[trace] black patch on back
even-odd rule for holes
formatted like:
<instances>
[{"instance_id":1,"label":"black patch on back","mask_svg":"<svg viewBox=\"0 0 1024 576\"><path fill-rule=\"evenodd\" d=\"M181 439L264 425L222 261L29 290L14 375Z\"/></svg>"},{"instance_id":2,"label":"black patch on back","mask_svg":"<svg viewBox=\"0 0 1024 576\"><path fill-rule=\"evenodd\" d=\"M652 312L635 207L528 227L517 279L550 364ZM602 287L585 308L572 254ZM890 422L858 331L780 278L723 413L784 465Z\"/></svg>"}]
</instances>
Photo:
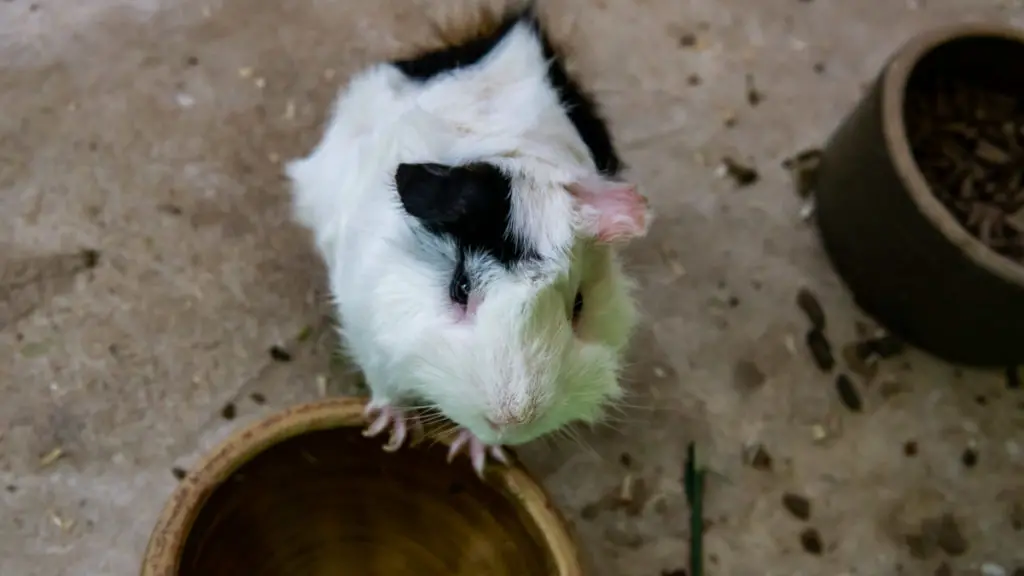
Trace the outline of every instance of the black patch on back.
<instances>
[{"instance_id":1,"label":"black patch on back","mask_svg":"<svg viewBox=\"0 0 1024 576\"><path fill-rule=\"evenodd\" d=\"M489 34L471 38L462 44L443 48L427 52L412 58L394 61L393 65L399 68L405 75L418 80L425 81L444 73L476 64L486 56L527 13L520 13L503 18L498 28Z\"/></svg>"},{"instance_id":2,"label":"black patch on back","mask_svg":"<svg viewBox=\"0 0 1024 576\"><path fill-rule=\"evenodd\" d=\"M564 65L563 61L535 19L534 25L541 40L545 57L549 60L548 80L559 94L562 105L581 138L588 148L598 170L604 174L611 176L617 175L623 166L615 148L607 124L600 114L597 104L570 76Z\"/></svg>"},{"instance_id":3,"label":"black patch on back","mask_svg":"<svg viewBox=\"0 0 1024 576\"><path fill-rule=\"evenodd\" d=\"M610 132L593 99L569 76L561 56L555 49L539 21L532 4L509 12L493 32L471 39L460 45L447 47L425 53L413 58L400 60L392 62L406 75L417 80L426 81L440 74L476 64L482 59L520 22L527 24L535 31L541 42L544 56L549 60L548 80L559 95L561 104L581 138L588 148L599 171L610 176L617 175L624 167L615 149Z\"/></svg>"},{"instance_id":4,"label":"black patch on back","mask_svg":"<svg viewBox=\"0 0 1024 576\"><path fill-rule=\"evenodd\" d=\"M495 166L485 163L476 163L460 166L447 166L439 164L402 164L398 165L395 177L397 191L406 212L420 221L426 230L434 234L450 237L459 247L461 262L468 251L480 251L490 255L507 267L533 256L533 252L511 234L512 192L510 179Z\"/></svg>"}]
</instances>

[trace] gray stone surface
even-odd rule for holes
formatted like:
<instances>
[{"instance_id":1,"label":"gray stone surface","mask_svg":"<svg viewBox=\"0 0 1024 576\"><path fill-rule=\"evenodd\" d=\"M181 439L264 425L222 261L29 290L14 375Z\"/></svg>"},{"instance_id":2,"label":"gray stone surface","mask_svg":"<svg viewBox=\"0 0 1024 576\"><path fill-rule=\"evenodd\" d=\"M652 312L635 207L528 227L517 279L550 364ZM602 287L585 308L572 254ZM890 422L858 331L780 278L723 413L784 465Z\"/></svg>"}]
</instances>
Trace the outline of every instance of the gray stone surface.
<instances>
[{"instance_id":1,"label":"gray stone surface","mask_svg":"<svg viewBox=\"0 0 1024 576\"><path fill-rule=\"evenodd\" d=\"M521 453L572 521L595 576L658 576L686 565L687 512L680 482L685 445L696 440L713 471L707 493L709 575L927 575L946 561L954 574L980 574L985 561L1012 571L1024 566L1024 534L1011 516L1024 505L1024 395L1006 390L999 374L960 371L913 351L885 363L872 382L861 382L864 413L852 414L839 404L831 379L816 372L801 343L806 324L794 304L796 290L806 285L820 295L836 347L853 339L862 317L831 272L780 163L784 157L821 141L853 103L889 53L912 33L940 23L974 18L1024 23L1024 8L993 0L757 0L567 0L549 3L559 37L573 50L580 77L600 96L634 176L649 194L660 217L649 238L628 251L646 313L629 374L630 404L610 426L579 432L578 441L538 442ZM322 271L306 238L289 220L279 160L302 154L316 141L327 104L348 73L430 37L423 3L394 0L317 2L6 0L0 8L0 283L0 575L133 575L155 517L174 485L171 466L185 465L235 427L280 407L319 396L318 375L326 376L328 394L352 391L351 377L332 368ZM644 480L650 498L635 516L595 505L629 474ZM969 546L955 557L913 536L949 513ZM715 175L725 154L756 164L762 178L745 189ZM811 500L810 520L797 520L781 504L785 492ZM772 456L771 470L754 469L746 459L758 444ZM809 555L799 535L811 526L820 533L823 551ZM290 345L295 361L274 364L266 352L275 343ZM748 73L764 100L752 108L744 91ZM226 422L219 413L229 400L237 404L238 418ZM85 248L101 252L93 269L77 254ZM978 464L965 468L961 454L972 447ZM305 326L314 326L313 338L296 341ZM269 399L262 407L248 399L253 391ZM904 443L916 441L916 456L905 456Z\"/></svg>"}]
</instances>

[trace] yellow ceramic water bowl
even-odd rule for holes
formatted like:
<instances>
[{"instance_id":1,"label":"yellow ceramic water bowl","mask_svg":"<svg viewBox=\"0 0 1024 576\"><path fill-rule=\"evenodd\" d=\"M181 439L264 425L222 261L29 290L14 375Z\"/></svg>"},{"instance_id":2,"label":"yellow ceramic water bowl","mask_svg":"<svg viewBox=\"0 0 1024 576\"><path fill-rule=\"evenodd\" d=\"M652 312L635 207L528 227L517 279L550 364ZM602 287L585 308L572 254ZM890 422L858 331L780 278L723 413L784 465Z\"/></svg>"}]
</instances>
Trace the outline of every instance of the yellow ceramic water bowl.
<instances>
[{"instance_id":1,"label":"yellow ceramic water bowl","mask_svg":"<svg viewBox=\"0 0 1024 576\"><path fill-rule=\"evenodd\" d=\"M481 481L464 458L448 465L445 441L426 441L391 454L381 450L382 440L363 438L363 401L344 397L298 406L272 416L230 437L184 478L163 511L152 534L143 561L141 576L582 576L577 550L565 523L544 492L510 453L511 467L491 466Z\"/></svg>"}]
</instances>

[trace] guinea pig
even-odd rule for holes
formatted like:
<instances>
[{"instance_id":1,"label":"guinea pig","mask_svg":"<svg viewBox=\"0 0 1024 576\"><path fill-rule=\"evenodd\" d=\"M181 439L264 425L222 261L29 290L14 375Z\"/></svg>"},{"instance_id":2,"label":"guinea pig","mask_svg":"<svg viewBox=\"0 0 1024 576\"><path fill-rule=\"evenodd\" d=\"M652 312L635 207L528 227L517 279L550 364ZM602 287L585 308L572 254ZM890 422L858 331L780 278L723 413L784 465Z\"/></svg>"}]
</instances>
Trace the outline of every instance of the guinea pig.
<instances>
[{"instance_id":1,"label":"guinea pig","mask_svg":"<svg viewBox=\"0 0 1024 576\"><path fill-rule=\"evenodd\" d=\"M391 431L386 451L400 448L412 426L421 426L425 407L458 426L448 459L465 450L481 475L488 458L507 461L501 446L522 444L574 422L594 422L622 395L619 380L622 358L637 319L632 283L622 270L615 248L646 234L653 214L635 185L621 180L622 163L595 103L570 76L532 6L510 10L463 39L412 57L374 65L353 76L337 97L320 141L307 156L287 163L295 220L310 231L327 270L343 348L363 373L370 391L368 437Z\"/></svg>"}]
</instances>

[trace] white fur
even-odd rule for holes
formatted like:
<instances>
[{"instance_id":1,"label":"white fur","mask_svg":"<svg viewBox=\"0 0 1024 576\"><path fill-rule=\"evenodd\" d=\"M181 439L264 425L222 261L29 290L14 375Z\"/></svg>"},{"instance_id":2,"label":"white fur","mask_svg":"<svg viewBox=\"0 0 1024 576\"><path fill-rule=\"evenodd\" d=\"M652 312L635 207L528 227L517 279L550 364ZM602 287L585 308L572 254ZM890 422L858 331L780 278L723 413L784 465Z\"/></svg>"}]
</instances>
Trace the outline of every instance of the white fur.
<instances>
[{"instance_id":1,"label":"white fur","mask_svg":"<svg viewBox=\"0 0 1024 576\"><path fill-rule=\"evenodd\" d=\"M620 356L635 321L629 285L611 248L579 235L579 216L565 186L596 172L592 159L549 85L541 47L532 29L520 23L482 62L421 84L410 80L391 64L376 65L355 76L338 98L322 139L308 157L291 162L285 170L292 181L296 219L313 232L317 248L324 259L346 349L364 373L375 401L398 406L427 403L489 444L523 443L574 420L592 421L600 417L603 405L619 396ZM496 164L513 179L514 232L538 249L542 263L507 271L480 254L468 265L480 275L473 288L485 296L473 322L454 321L447 289L457 256L453 245L420 232L417 222L402 211L393 182L398 163L431 162L454 164L482 160ZM586 301L577 335L570 322L574 297L580 285ZM514 423L499 431L486 421Z\"/></svg>"}]
</instances>

